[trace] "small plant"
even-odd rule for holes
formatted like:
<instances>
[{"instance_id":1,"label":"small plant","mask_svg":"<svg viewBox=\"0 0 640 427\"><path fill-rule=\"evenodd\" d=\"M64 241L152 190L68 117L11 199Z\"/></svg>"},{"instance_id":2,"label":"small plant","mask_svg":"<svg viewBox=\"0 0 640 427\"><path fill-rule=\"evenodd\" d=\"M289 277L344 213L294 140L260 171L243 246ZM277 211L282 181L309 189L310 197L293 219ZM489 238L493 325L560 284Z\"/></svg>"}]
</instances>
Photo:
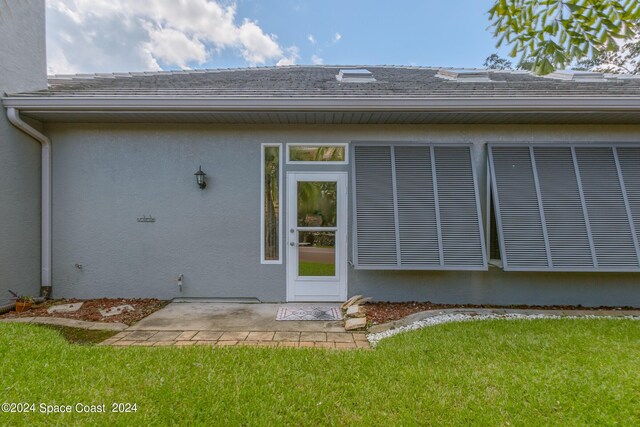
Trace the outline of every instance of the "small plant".
<instances>
[{"instance_id":1,"label":"small plant","mask_svg":"<svg viewBox=\"0 0 640 427\"><path fill-rule=\"evenodd\" d=\"M19 313L30 309L35 300L32 297L24 295L20 295L16 293L11 290L8 290L16 304L15 310Z\"/></svg>"}]
</instances>

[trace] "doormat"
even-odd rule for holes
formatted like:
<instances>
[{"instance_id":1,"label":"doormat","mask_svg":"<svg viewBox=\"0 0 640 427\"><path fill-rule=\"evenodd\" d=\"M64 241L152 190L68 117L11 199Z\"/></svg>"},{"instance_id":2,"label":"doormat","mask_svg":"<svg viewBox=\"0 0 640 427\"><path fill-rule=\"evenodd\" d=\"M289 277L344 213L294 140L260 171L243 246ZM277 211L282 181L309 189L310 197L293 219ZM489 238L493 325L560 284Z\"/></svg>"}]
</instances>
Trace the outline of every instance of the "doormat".
<instances>
[{"instance_id":1,"label":"doormat","mask_svg":"<svg viewBox=\"0 0 640 427\"><path fill-rule=\"evenodd\" d=\"M279 321L327 321L342 320L342 315L338 307L316 306L306 306L304 307L282 307L278 309L276 320Z\"/></svg>"}]
</instances>

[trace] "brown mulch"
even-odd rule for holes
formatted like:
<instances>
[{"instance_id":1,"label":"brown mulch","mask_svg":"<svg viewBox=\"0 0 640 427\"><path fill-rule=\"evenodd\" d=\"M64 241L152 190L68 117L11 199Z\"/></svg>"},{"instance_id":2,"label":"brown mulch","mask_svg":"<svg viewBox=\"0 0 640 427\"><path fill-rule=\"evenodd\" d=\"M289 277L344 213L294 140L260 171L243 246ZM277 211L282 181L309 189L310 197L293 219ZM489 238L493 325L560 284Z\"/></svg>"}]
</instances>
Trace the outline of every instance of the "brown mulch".
<instances>
[{"instance_id":1,"label":"brown mulch","mask_svg":"<svg viewBox=\"0 0 640 427\"><path fill-rule=\"evenodd\" d=\"M111 299L103 298L90 300L70 299L49 300L39 304L34 304L31 309L21 313L12 312L0 315L0 319L5 318L30 317L51 317L66 318L86 321L110 323L119 322L127 325L131 325L167 305L168 301L153 299ZM48 313L47 309L53 305L77 303L75 302L82 302L84 303L78 311L71 313ZM124 312L118 315L103 317L98 310L105 309L126 304L131 305L136 310Z\"/></svg>"},{"instance_id":2,"label":"brown mulch","mask_svg":"<svg viewBox=\"0 0 640 427\"><path fill-rule=\"evenodd\" d=\"M590 307L563 305L544 306L536 305L509 305L505 306L495 305L453 304L440 304L429 302L419 302L411 301L409 302L369 302L364 305L366 312L368 321L372 324L381 324L400 319L412 314L423 311L431 310L461 308L497 308L520 309L529 309L534 310L538 309L555 310L609 310L638 309L634 307L610 307L606 306L594 307Z\"/></svg>"}]
</instances>

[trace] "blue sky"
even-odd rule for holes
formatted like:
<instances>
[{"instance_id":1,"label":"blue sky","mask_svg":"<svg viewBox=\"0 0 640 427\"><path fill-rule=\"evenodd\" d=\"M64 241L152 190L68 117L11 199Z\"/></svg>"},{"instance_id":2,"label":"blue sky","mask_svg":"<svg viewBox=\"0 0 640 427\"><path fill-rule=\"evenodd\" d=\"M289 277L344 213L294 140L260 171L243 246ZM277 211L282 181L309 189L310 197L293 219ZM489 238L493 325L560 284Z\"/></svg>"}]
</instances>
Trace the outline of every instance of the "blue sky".
<instances>
[{"instance_id":1,"label":"blue sky","mask_svg":"<svg viewBox=\"0 0 640 427\"><path fill-rule=\"evenodd\" d=\"M256 19L266 31L277 33L283 45L296 45L300 47L301 62L309 63L313 54L320 56L329 64L381 64L469 66L481 66L487 56L495 51L495 40L487 29L489 22L486 12L493 2L484 0L398 0L394 2L347 0L302 1L298 0L275 0L263 2L244 0L238 3L239 14ZM337 44L332 42L336 32L343 36ZM306 39L311 33L318 42L313 45Z\"/></svg>"},{"instance_id":2,"label":"blue sky","mask_svg":"<svg viewBox=\"0 0 640 427\"><path fill-rule=\"evenodd\" d=\"M49 73L130 71L302 64L380 64L473 67L480 67L487 56L496 51L495 40L487 29L489 24L487 12L493 2L489 0L398 0L394 2L351 0L265 0L47 0L47 32Z\"/></svg>"}]
</instances>

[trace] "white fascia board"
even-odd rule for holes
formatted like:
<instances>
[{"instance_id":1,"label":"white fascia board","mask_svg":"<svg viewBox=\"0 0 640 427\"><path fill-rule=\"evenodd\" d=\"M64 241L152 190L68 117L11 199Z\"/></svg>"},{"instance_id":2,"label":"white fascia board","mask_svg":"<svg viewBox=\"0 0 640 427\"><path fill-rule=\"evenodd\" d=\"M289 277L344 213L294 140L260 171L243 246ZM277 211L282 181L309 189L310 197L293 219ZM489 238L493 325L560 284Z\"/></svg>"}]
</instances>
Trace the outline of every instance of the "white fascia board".
<instances>
[{"instance_id":1,"label":"white fascia board","mask_svg":"<svg viewBox=\"0 0 640 427\"><path fill-rule=\"evenodd\" d=\"M601 97L583 96L561 97L534 97L436 98L219 98L193 97L74 97L5 97L3 101L5 108L17 108L23 111L136 111L206 111L217 112L234 111L238 112L281 111L424 111L611 111L625 110L640 111L640 97Z\"/></svg>"}]
</instances>

